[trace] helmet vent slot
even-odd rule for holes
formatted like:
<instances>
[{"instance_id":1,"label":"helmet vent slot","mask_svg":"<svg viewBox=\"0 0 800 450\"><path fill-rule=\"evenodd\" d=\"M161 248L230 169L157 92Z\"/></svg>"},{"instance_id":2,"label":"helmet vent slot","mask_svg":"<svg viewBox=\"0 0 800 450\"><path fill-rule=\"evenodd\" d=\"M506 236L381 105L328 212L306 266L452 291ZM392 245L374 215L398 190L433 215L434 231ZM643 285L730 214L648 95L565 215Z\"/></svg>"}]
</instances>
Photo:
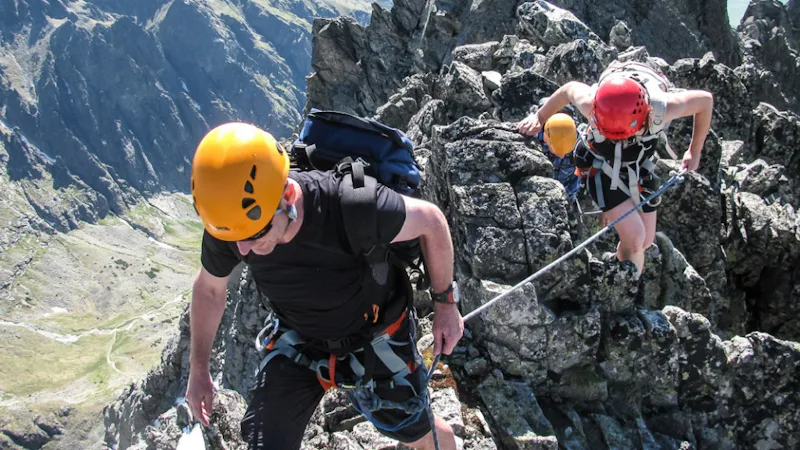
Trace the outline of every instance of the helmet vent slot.
<instances>
[{"instance_id":1,"label":"helmet vent slot","mask_svg":"<svg viewBox=\"0 0 800 450\"><path fill-rule=\"evenodd\" d=\"M256 179L256 175L257 169L256 165L253 165L251 169L250 176L251 179L254 180Z\"/></svg>"},{"instance_id":2,"label":"helmet vent slot","mask_svg":"<svg viewBox=\"0 0 800 450\"><path fill-rule=\"evenodd\" d=\"M254 193L254 189L252 183L249 181L248 180L245 184L244 189L246 193L252 194Z\"/></svg>"},{"instance_id":3,"label":"helmet vent slot","mask_svg":"<svg viewBox=\"0 0 800 450\"><path fill-rule=\"evenodd\" d=\"M242 199L242 209L246 209L250 207L252 205L256 203L256 200L252 198L247 197Z\"/></svg>"},{"instance_id":4,"label":"helmet vent slot","mask_svg":"<svg viewBox=\"0 0 800 450\"><path fill-rule=\"evenodd\" d=\"M247 217L251 219L252 220L256 220L260 219L261 215L261 208L260 206L256 206L246 213Z\"/></svg>"}]
</instances>

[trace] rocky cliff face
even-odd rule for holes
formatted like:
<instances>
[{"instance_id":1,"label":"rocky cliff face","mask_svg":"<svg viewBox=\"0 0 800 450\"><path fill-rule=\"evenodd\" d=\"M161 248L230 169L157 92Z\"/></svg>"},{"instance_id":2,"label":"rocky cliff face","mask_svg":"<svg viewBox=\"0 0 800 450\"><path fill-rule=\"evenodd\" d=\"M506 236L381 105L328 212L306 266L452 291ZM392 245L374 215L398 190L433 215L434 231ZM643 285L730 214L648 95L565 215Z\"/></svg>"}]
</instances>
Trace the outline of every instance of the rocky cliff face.
<instances>
[{"instance_id":1,"label":"rocky cliff face","mask_svg":"<svg viewBox=\"0 0 800 450\"><path fill-rule=\"evenodd\" d=\"M800 445L799 335L796 323L798 253L800 238L796 211L798 115L780 108L793 107L792 70L750 52L775 36L789 36L790 28L781 27L757 38L715 31L725 9L712 3L605 6L607 14L633 18L609 28L597 27L590 5L570 4L572 12L544 2L493 2L492 14L483 2L397 2L390 12L377 7L366 29L345 18L315 21L314 74L309 79L309 106L343 109L369 115L409 131L424 173L424 196L442 207L451 219L465 314L491 299L600 229L595 219L578 217L536 142L515 132L515 123L561 83L571 79L592 81L613 58L641 60L659 68L680 87L708 89L716 95L713 128L703 151L702 169L665 194L656 243L648 252L646 273L635 281L630 265L600 261L599 256L616 242L608 236L476 318L434 385L434 405L453 426L465 449L646 448L680 449L793 448ZM161 368L106 409L107 443L140 448L175 445L188 421L183 407L171 405L185 390L187 336L184 326L172 352L166 353ZM225 416L238 417L259 357L250 344L265 313L246 273L231 288L225 320L215 344L213 373L226 395L217 424L206 435L213 448L242 445ZM352 413L336 393L325 397L307 431L304 448L393 448ZM742 25L788 23L797 6L755 2ZM673 123L672 146L685 149L690 122ZM424 317L419 345L426 348L429 304L422 293L416 301ZM755 18L759 7L775 9L786 20ZM657 170L665 179L680 163L662 159ZM640 41L658 32L672 40ZM751 43L739 50L739 38ZM772 93L778 106L766 103Z\"/></svg>"}]
</instances>

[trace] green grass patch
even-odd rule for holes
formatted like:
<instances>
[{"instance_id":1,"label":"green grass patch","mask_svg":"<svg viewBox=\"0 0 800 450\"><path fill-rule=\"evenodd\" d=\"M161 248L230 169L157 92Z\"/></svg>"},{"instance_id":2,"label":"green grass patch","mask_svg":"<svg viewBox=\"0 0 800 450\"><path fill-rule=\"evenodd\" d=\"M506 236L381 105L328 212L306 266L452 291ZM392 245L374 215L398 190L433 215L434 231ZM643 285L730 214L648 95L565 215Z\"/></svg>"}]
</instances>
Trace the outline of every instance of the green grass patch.
<instances>
[{"instance_id":1,"label":"green grass patch","mask_svg":"<svg viewBox=\"0 0 800 450\"><path fill-rule=\"evenodd\" d=\"M171 220L167 220L164 224L165 234L163 238L165 244L178 248L190 251L199 253L201 246L203 231L204 229L202 223L198 221L186 220L179 221Z\"/></svg>"},{"instance_id":2,"label":"green grass patch","mask_svg":"<svg viewBox=\"0 0 800 450\"><path fill-rule=\"evenodd\" d=\"M130 331L121 331L117 333L117 337L112 349L111 358L119 370L128 374L135 375L143 374L151 368L156 366L159 362L161 357L161 346L153 344L157 338L149 334L143 334L147 331L145 325L134 326ZM144 335L149 338L143 339Z\"/></svg>"},{"instance_id":3,"label":"green grass patch","mask_svg":"<svg viewBox=\"0 0 800 450\"><path fill-rule=\"evenodd\" d=\"M0 389L17 397L25 396L44 391L55 391L65 389L73 382L85 377L95 383L102 383L108 380L110 367L106 364L106 352L113 336L108 335L88 336L72 344L62 344L22 328L2 328L0 334Z\"/></svg>"}]
</instances>

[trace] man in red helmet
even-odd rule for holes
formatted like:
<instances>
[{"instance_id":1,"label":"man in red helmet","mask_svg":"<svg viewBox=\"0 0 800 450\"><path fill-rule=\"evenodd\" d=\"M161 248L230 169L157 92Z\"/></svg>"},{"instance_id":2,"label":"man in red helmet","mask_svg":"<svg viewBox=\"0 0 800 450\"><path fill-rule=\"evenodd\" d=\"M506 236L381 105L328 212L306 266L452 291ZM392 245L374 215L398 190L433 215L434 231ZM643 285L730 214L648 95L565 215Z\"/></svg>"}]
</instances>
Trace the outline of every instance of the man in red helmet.
<instances>
[{"instance_id":1,"label":"man in red helmet","mask_svg":"<svg viewBox=\"0 0 800 450\"><path fill-rule=\"evenodd\" d=\"M550 116L568 104L573 104L588 121L590 126L581 134L586 148L583 157L577 157L577 167L586 167L587 186L594 200L603 211L600 225L605 226L619 218L638 204L655 187L653 171L656 145L662 135L668 151L672 154L664 131L672 120L688 116L694 116L692 140L683 157L682 167L691 172L698 168L702 149L710 127L713 108L713 94L702 90L675 90L669 80L647 64L631 62L626 63L614 62L601 75L597 84L590 86L580 82L569 82L560 87L538 111L519 122L518 131L523 134L536 135ZM620 238L616 254L617 260L634 262L640 274L644 264L644 250L653 244L656 228L656 214L657 200L651 204L646 204L635 214L630 215L614 226Z\"/></svg>"}]
</instances>

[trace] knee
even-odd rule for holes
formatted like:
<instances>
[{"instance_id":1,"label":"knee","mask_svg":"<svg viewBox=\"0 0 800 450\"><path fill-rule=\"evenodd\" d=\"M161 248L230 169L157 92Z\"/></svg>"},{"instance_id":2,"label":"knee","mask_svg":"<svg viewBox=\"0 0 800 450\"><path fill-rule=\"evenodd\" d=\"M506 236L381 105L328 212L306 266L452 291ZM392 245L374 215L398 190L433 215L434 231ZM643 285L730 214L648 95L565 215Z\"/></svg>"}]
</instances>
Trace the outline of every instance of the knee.
<instances>
[{"instance_id":1,"label":"knee","mask_svg":"<svg viewBox=\"0 0 800 450\"><path fill-rule=\"evenodd\" d=\"M435 416L435 423L437 434L437 438L442 449L455 449L455 435L453 430L447 422L441 416ZM436 448L434 446L433 436L432 432L429 432L419 440L405 444L405 446L414 449L422 449L424 450Z\"/></svg>"},{"instance_id":2,"label":"knee","mask_svg":"<svg viewBox=\"0 0 800 450\"><path fill-rule=\"evenodd\" d=\"M628 252L635 253L643 251L646 247L645 244L646 240L644 234L645 233L630 233L625 235L621 235L619 245L621 250Z\"/></svg>"}]
</instances>

